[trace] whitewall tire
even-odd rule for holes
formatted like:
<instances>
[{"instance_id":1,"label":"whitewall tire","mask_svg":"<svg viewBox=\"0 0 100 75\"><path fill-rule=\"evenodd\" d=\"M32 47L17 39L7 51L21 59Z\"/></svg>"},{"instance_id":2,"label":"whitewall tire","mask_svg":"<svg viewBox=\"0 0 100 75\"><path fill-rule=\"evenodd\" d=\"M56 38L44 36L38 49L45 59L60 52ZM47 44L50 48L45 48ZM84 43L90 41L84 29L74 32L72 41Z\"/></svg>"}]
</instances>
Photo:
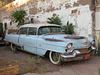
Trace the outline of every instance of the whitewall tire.
<instances>
[{"instance_id":1,"label":"whitewall tire","mask_svg":"<svg viewBox=\"0 0 100 75\"><path fill-rule=\"evenodd\" d=\"M56 65L61 65L62 63L60 53L50 51L49 54L49 58L52 63Z\"/></svg>"}]
</instances>

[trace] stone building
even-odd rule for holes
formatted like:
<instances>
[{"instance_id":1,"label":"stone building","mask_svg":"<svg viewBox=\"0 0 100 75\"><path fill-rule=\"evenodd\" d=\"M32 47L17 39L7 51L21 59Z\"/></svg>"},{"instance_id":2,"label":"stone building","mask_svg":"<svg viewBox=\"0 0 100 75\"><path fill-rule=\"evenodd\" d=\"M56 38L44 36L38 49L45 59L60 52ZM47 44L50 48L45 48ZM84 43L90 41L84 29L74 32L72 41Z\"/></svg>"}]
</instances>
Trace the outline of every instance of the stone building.
<instances>
[{"instance_id":1,"label":"stone building","mask_svg":"<svg viewBox=\"0 0 100 75\"><path fill-rule=\"evenodd\" d=\"M27 22L38 23L46 23L48 19L46 18L53 16L54 14L59 15L59 16L61 19L63 25L66 25L67 21L68 21L74 25L75 25L75 29L74 29L76 34L79 35L83 35L87 37L93 37L95 34L95 6L95 0L16 0L6 5L2 8L0 10L0 21L3 25L3 29L4 31L10 29L14 29L18 28L15 26L18 24L13 23L11 19L11 13L15 10L17 10L24 9L27 13L26 17L25 15L25 19Z\"/></svg>"}]
</instances>

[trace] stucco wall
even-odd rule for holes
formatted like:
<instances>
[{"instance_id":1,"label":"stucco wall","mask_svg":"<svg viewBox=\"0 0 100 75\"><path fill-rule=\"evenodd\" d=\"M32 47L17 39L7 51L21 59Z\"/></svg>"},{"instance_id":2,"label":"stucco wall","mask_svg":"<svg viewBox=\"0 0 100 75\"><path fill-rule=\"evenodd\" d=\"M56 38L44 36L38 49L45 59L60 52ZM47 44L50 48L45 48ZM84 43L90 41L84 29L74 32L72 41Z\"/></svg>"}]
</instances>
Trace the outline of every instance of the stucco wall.
<instances>
[{"instance_id":1,"label":"stucco wall","mask_svg":"<svg viewBox=\"0 0 100 75\"><path fill-rule=\"evenodd\" d=\"M81 35L87 36L88 37L92 37L93 35L93 28L95 24L94 23L94 2L91 0L17 0L7 5L0 10L2 10L1 15L1 19L2 23L7 23L8 30L9 29L14 28L16 28L16 24L14 23L13 22L11 26L10 24L11 20L11 12L15 10L16 9L24 9L27 13L26 19L28 22L32 18L34 19L34 23L36 23L40 22L45 23L47 22L47 18L52 16L54 14L58 14L61 19L63 25L65 25L67 22L68 21L74 24L75 26L75 30L76 34Z\"/></svg>"},{"instance_id":2,"label":"stucco wall","mask_svg":"<svg viewBox=\"0 0 100 75\"><path fill-rule=\"evenodd\" d=\"M100 0L97 0L96 7L96 11L95 16L96 14L95 19L95 25L96 23L95 27L95 31L96 35L95 36L96 42L100 33ZM100 43L100 40L99 41Z\"/></svg>"}]
</instances>

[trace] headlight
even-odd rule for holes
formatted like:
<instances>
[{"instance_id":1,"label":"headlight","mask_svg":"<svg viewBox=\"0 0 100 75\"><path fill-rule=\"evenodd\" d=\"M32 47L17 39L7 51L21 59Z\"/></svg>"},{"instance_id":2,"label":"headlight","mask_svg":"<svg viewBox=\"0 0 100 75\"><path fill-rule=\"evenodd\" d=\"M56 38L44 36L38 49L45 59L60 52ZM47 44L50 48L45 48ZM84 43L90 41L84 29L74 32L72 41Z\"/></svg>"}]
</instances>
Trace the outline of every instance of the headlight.
<instances>
[{"instance_id":1,"label":"headlight","mask_svg":"<svg viewBox=\"0 0 100 75\"><path fill-rule=\"evenodd\" d=\"M73 48L73 44L71 43L69 43L66 47L69 49Z\"/></svg>"},{"instance_id":2,"label":"headlight","mask_svg":"<svg viewBox=\"0 0 100 75\"><path fill-rule=\"evenodd\" d=\"M92 39L91 45L94 45L95 41L93 40Z\"/></svg>"}]
</instances>

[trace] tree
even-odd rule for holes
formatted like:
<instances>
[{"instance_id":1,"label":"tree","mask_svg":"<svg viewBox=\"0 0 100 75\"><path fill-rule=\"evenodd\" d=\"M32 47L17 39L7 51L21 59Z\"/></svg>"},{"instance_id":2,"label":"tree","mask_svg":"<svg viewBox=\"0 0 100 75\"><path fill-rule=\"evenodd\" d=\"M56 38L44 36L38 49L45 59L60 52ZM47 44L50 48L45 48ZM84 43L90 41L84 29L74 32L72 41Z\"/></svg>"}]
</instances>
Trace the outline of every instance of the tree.
<instances>
[{"instance_id":1,"label":"tree","mask_svg":"<svg viewBox=\"0 0 100 75\"><path fill-rule=\"evenodd\" d=\"M24 19L26 14L25 10L17 10L13 12L11 16L12 16L12 18L13 22L17 23L18 21L18 23L17 27L21 27L20 26L25 24L25 20Z\"/></svg>"},{"instance_id":2,"label":"tree","mask_svg":"<svg viewBox=\"0 0 100 75\"><path fill-rule=\"evenodd\" d=\"M60 19L58 15L56 16L52 16L54 17L48 18L48 19L47 23L60 25L62 24Z\"/></svg>"},{"instance_id":3,"label":"tree","mask_svg":"<svg viewBox=\"0 0 100 75\"><path fill-rule=\"evenodd\" d=\"M71 22L70 24L68 20L67 24L62 27L64 33L67 34L73 34L74 32L74 26Z\"/></svg>"}]
</instances>

